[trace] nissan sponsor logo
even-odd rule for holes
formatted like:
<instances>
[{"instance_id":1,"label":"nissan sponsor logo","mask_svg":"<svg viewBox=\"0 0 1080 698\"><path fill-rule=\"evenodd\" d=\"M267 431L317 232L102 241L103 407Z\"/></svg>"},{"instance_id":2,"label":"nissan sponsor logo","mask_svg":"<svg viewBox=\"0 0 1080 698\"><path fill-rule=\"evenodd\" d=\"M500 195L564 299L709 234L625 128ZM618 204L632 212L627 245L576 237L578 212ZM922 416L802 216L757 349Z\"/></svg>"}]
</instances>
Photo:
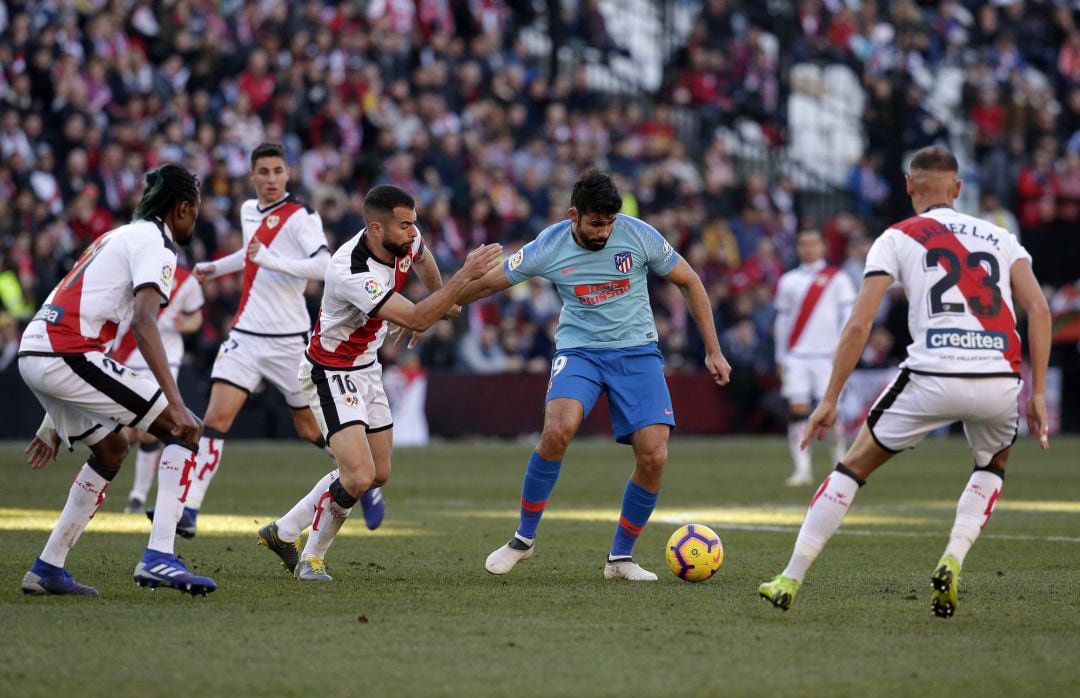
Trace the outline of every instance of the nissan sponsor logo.
<instances>
[{"instance_id":1,"label":"nissan sponsor logo","mask_svg":"<svg viewBox=\"0 0 1080 698\"><path fill-rule=\"evenodd\" d=\"M926 342L927 347L931 349L960 349L1005 351L1007 347L1007 337L1005 333L991 331L969 330L954 328L947 328L943 329L931 329L927 331Z\"/></svg>"}]
</instances>

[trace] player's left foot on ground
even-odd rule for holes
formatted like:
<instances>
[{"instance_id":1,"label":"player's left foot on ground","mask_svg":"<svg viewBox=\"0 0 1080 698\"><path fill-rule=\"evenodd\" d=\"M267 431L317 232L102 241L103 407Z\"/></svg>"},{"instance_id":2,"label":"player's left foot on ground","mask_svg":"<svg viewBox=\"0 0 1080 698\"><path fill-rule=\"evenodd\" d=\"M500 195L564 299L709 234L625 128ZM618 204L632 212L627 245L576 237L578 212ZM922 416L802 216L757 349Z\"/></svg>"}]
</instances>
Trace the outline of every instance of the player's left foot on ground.
<instances>
[{"instance_id":1,"label":"player's left foot on ground","mask_svg":"<svg viewBox=\"0 0 1080 698\"><path fill-rule=\"evenodd\" d=\"M485 570L494 575L502 575L508 573L519 562L530 559L535 552L533 543L521 538L516 534L510 541L494 551L485 560Z\"/></svg>"},{"instance_id":2,"label":"player's left foot on ground","mask_svg":"<svg viewBox=\"0 0 1080 698\"><path fill-rule=\"evenodd\" d=\"M794 487L813 486L815 482L814 478L810 475L803 475L793 474L784 481L784 485L788 487Z\"/></svg>"},{"instance_id":3,"label":"player's left foot on ground","mask_svg":"<svg viewBox=\"0 0 1080 698\"><path fill-rule=\"evenodd\" d=\"M300 562L296 569L296 576L299 581L312 581L331 582L332 578L327 571L324 558L312 556L305 556Z\"/></svg>"},{"instance_id":4,"label":"player's left foot on ground","mask_svg":"<svg viewBox=\"0 0 1080 698\"><path fill-rule=\"evenodd\" d=\"M369 490L361 496L360 501L366 525L369 530L374 530L378 528L382 522L385 515L385 506L383 494L380 487L376 487Z\"/></svg>"},{"instance_id":5,"label":"player's left foot on ground","mask_svg":"<svg viewBox=\"0 0 1080 698\"><path fill-rule=\"evenodd\" d=\"M761 584L758 589L759 595L776 607L785 611L789 610L802 583L780 574L772 580Z\"/></svg>"},{"instance_id":6,"label":"player's left foot on ground","mask_svg":"<svg viewBox=\"0 0 1080 698\"><path fill-rule=\"evenodd\" d=\"M133 514L144 513L145 509L145 505L144 501L135 497L129 498L129 500L125 508L125 513Z\"/></svg>"},{"instance_id":7,"label":"player's left foot on ground","mask_svg":"<svg viewBox=\"0 0 1080 698\"><path fill-rule=\"evenodd\" d=\"M196 536L197 530L197 520L198 510L187 507L184 507L180 518L177 523L176 534L187 539L192 539ZM150 508L145 511L147 517L150 521L154 521L155 508Z\"/></svg>"},{"instance_id":8,"label":"player's left foot on ground","mask_svg":"<svg viewBox=\"0 0 1080 698\"><path fill-rule=\"evenodd\" d=\"M954 615L958 606L958 594L957 594L961 565L953 555L943 555L939 562L931 578L932 590L931 608L934 614L942 618L949 618Z\"/></svg>"},{"instance_id":9,"label":"player's left foot on ground","mask_svg":"<svg viewBox=\"0 0 1080 698\"><path fill-rule=\"evenodd\" d=\"M23 593L27 595L65 595L98 596L97 590L91 587L77 583L66 570L47 563L38 558L28 572L24 575L21 585Z\"/></svg>"},{"instance_id":10,"label":"player's left foot on ground","mask_svg":"<svg viewBox=\"0 0 1080 698\"><path fill-rule=\"evenodd\" d=\"M609 557L604 568L604 577L609 580L618 579L623 579L631 581L657 581L657 575L643 568L635 562L630 557L613 559Z\"/></svg>"},{"instance_id":11,"label":"player's left foot on ground","mask_svg":"<svg viewBox=\"0 0 1080 698\"><path fill-rule=\"evenodd\" d=\"M140 586L153 588L165 586L194 595L206 595L216 589L216 584L210 578L192 574L175 555L154 550L146 549L142 558L135 568L134 577L135 583Z\"/></svg>"},{"instance_id":12,"label":"player's left foot on ground","mask_svg":"<svg viewBox=\"0 0 1080 698\"><path fill-rule=\"evenodd\" d=\"M267 548L278 556L282 564L290 573L294 573L299 562L301 547L299 538L291 542L282 541L279 536L276 522L272 522L258 531L258 544Z\"/></svg>"}]
</instances>

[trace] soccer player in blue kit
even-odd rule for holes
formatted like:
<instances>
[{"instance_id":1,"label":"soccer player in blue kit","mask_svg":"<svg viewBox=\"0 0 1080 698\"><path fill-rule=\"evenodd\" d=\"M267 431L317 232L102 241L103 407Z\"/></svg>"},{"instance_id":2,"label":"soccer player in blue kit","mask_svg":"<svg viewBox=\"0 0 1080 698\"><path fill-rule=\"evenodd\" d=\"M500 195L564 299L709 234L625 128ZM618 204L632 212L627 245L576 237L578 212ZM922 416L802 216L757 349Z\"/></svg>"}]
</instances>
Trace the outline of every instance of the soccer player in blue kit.
<instances>
[{"instance_id":1,"label":"soccer player in blue kit","mask_svg":"<svg viewBox=\"0 0 1080 698\"><path fill-rule=\"evenodd\" d=\"M697 274L656 229L638 219L620 214L623 198L609 175L590 169L574 184L568 219L548 227L509 259L466 287L456 302L461 305L496 293L531 277L542 276L555 284L563 304L558 326L541 438L529 461L522 488L520 522L513 539L487 556L486 571L500 576L533 555L536 528L556 482L570 441L602 392L608 393L613 431L617 442L633 446L636 467L625 489L619 521L604 571L604 578L654 582L658 577L632 560L632 548L655 507L668 454L667 443L675 422L647 288L649 270L679 286L706 347L705 365L716 384L727 384L731 369L721 351L706 290Z\"/></svg>"}]
</instances>

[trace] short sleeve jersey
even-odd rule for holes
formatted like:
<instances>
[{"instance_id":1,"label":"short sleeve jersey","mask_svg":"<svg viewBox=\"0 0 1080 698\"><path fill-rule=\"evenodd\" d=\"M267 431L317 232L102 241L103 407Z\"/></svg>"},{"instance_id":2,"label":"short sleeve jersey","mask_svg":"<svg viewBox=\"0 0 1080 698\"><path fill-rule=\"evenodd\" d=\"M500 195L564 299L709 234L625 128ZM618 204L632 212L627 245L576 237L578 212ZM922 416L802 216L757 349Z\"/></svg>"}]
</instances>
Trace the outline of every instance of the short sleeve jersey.
<instances>
[{"instance_id":1,"label":"short sleeve jersey","mask_svg":"<svg viewBox=\"0 0 1080 698\"><path fill-rule=\"evenodd\" d=\"M504 262L504 272L512 285L535 276L543 277L554 283L563 303L556 334L557 349L581 347L598 348L621 348L641 345L658 341L657 332L648 297L647 278L649 270L661 276L670 274L680 257L655 228L635 218L619 214L604 249L593 251L579 246L573 238L570 219L552 225Z\"/></svg>"},{"instance_id":2,"label":"short sleeve jersey","mask_svg":"<svg viewBox=\"0 0 1080 698\"><path fill-rule=\"evenodd\" d=\"M167 358L170 365L178 366L182 361L184 350L183 335L176 329L175 322L180 315L192 314L199 311L205 303L205 298L201 287L196 278L185 267L177 266L169 304L159 310L158 325ZM134 334L128 325L122 325L111 353L120 363L126 363L139 352Z\"/></svg>"},{"instance_id":3,"label":"short sleeve jersey","mask_svg":"<svg viewBox=\"0 0 1080 698\"><path fill-rule=\"evenodd\" d=\"M105 351L114 340L118 325L132 318L135 294L144 287L152 287L160 294L162 306L167 304L174 281L176 257L170 231L161 221L140 220L112 230L91 243L68 273L50 294L24 331L20 346L20 354L78 354L94 351Z\"/></svg>"},{"instance_id":4,"label":"short sleeve jersey","mask_svg":"<svg viewBox=\"0 0 1080 698\"><path fill-rule=\"evenodd\" d=\"M424 246L421 236L416 238L408 255L396 258L393 265L387 265L374 256L368 248L365 232L361 232L347 242L333 255L326 274L324 293L317 321L307 349L308 358L315 364L329 369L343 369L366 366L374 363L387 331L386 323L375 314L391 296L403 290L413 264L424 255Z\"/></svg>"},{"instance_id":5,"label":"short sleeve jersey","mask_svg":"<svg viewBox=\"0 0 1080 698\"><path fill-rule=\"evenodd\" d=\"M1032 257L1006 229L942 206L890 227L870 246L864 276L887 274L903 285L909 300L908 324L912 339L902 366L921 373L958 376L1015 375L1020 373L1021 348L1013 302L1010 272L1013 263Z\"/></svg>"},{"instance_id":6,"label":"short sleeve jersey","mask_svg":"<svg viewBox=\"0 0 1080 698\"><path fill-rule=\"evenodd\" d=\"M824 261L812 264L804 264L785 273L779 280L775 302L777 317L776 355L778 360L788 355L805 358L818 358L831 357L835 351L843 325L849 314L856 295L856 290L850 278L841 269L827 266Z\"/></svg>"},{"instance_id":7,"label":"short sleeve jersey","mask_svg":"<svg viewBox=\"0 0 1080 698\"><path fill-rule=\"evenodd\" d=\"M307 279L263 268L245 256L240 299L233 325L238 330L252 334L274 336L306 334L312 325L304 297ZM281 256L296 259L311 257L329 248L320 216L310 207L291 196L262 209L254 199L245 201L241 208L243 240L245 250L253 238L258 238L262 244Z\"/></svg>"}]
</instances>

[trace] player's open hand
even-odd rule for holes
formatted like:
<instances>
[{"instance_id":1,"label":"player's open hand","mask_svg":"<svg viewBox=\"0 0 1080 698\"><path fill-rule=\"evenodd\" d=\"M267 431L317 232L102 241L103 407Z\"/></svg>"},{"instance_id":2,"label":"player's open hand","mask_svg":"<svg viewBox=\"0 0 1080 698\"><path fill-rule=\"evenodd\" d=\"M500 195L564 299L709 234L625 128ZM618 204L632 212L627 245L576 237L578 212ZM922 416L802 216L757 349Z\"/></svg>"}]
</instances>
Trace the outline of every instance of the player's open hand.
<instances>
[{"instance_id":1,"label":"player's open hand","mask_svg":"<svg viewBox=\"0 0 1080 698\"><path fill-rule=\"evenodd\" d=\"M1038 435L1042 450L1048 450L1049 446L1047 410L1046 405L1045 394L1032 394L1028 401L1026 411L1027 422L1029 431L1032 435Z\"/></svg>"},{"instance_id":2,"label":"player's open hand","mask_svg":"<svg viewBox=\"0 0 1080 698\"><path fill-rule=\"evenodd\" d=\"M199 419L182 404L178 405L170 403L165 411L173 425L170 429L170 433L182 444L194 444L198 443L202 430L202 426Z\"/></svg>"},{"instance_id":3,"label":"player's open hand","mask_svg":"<svg viewBox=\"0 0 1080 698\"><path fill-rule=\"evenodd\" d=\"M204 284L212 278L215 271L215 263L204 262L195 265L192 272L196 279L200 284Z\"/></svg>"},{"instance_id":4,"label":"player's open hand","mask_svg":"<svg viewBox=\"0 0 1080 698\"><path fill-rule=\"evenodd\" d=\"M393 339L393 346L398 346L406 334L407 332L406 328L398 325L392 325L387 334ZM410 339L407 345L407 349L411 349L415 347L423 333L413 331L411 335Z\"/></svg>"},{"instance_id":5,"label":"player's open hand","mask_svg":"<svg viewBox=\"0 0 1080 698\"><path fill-rule=\"evenodd\" d=\"M496 263L502 251L502 245L497 243L484 244L469 253L460 271L471 280L479 279Z\"/></svg>"},{"instance_id":6,"label":"player's open hand","mask_svg":"<svg viewBox=\"0 0 1080 698\"><path fill-rule=\"evenodd\" d=\"M44 467L48 462L56 460L60 442L60 438L58 434L55 430L49 430L49 437L47 442L38 435L33 438L24 451L28 456L28 462L32 468L36 470Z\"/></svg>"},{"instance_id":7,"label":"player's open hand","mask_svg":"<svg viewBox=\"0 0 1080 698\"><path fill-rule=\"evenodd\" d=\"M719 385L723 386L730 382L731 367L722 353L706 355L705 364L713 380Z\"/></svg>"},{"instance_id":8,"label":"player's open hand","mask_svg":"<svg viewBox=\"0 0 1080 698\"><path fill-rule=\"evenodd\" d=\"M835 404L822 400L816 407L808 419L808 423L800 443L800 449L805 450L816 435L818 441L823 440L836 422L837 418L837 409Z\"/></svg>"}]
</instances>

